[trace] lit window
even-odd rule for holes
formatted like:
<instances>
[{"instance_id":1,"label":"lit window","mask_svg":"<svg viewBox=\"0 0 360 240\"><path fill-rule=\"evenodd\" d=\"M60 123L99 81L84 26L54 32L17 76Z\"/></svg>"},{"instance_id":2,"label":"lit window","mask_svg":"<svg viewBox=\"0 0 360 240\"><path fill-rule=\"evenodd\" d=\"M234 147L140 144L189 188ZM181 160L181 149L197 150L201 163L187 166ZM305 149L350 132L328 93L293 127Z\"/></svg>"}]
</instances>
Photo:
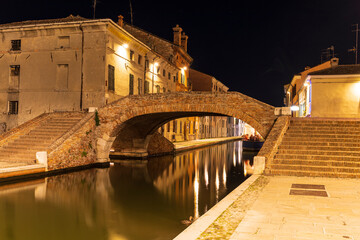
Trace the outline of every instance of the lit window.
<instances>
[{"instance_id":1,"label":"lit window","mask_svg":"<svg viewBox=\"0 0 360 240\"><path fill-rule=\"evenodd\" d=\"M138 64L141 65L142 63L142 55L138 55Z\"/></svg>"},{"instance_id":2,"label":"lit window","mask_svg":"<svg viewBox=\"0 0 360 240\"><path fill-rule=\"evenodd\" d=\"M130 50L130 60L133 61L134 61L134 55L135 55L133 50Z\"/></svg>"}]
</instances>

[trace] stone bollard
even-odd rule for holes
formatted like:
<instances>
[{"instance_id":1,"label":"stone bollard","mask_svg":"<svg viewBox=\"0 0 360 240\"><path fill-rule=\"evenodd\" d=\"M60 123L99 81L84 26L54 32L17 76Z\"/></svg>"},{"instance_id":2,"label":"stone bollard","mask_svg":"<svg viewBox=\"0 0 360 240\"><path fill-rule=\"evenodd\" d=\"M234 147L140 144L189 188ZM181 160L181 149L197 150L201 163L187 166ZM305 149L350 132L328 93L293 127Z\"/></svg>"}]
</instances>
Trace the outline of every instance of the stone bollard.
<instances>
[{"instance_id":1,"label":"stone bollard","mask_svg":"<svg viewBox=\"0 0 360 240\"><path fill-rule=\"evenodd\" d=\"M36 152L36 159L39 164L43 164L45 166L46 172L48 169L47 153L46 151L42 151L40 152Z\"/></svg>"},{"instance_id":2,"label":"stone bollard","mask_svg":"<svg viewBox=\"0 0 360 240\"><path fill-rule=\"evenodd\" d=\"M262 174L265 169L265 162L266 158L263 156L255 156L254 159L253 165L254 169L254 173L252 174Z\"/></svg>"}]
</instances>

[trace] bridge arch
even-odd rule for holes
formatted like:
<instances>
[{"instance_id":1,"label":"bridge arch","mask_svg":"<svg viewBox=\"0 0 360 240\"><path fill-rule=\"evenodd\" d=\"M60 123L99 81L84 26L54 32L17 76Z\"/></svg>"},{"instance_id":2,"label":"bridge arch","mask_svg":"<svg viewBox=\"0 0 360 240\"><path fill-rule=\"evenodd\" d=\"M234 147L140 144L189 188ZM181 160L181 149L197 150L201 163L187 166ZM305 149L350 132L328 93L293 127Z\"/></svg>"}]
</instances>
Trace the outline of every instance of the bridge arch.
<instances>
[{"instance_id":1,"label":"bridge arch","mask_svg":"<svg viewBox=\"0 0 360 240\"><path fill-rule=\"evenodd\" d=\"M121 138L120 141L124 148L138 149L140 151L146 151L151 137L158 127L167 122L177 118L195 116L229 116L237 118L247 123L253 127L265 138L268 134L276 118L274 114L274 107L237 92L220 93L198 92L176 92L174 93L166 93L128 96L120 99L99 109L99 115L100 125L98 129L97 149L98 161L107 161L109 156L110 148L117 137Z\"/></svg>"}]
</instances>

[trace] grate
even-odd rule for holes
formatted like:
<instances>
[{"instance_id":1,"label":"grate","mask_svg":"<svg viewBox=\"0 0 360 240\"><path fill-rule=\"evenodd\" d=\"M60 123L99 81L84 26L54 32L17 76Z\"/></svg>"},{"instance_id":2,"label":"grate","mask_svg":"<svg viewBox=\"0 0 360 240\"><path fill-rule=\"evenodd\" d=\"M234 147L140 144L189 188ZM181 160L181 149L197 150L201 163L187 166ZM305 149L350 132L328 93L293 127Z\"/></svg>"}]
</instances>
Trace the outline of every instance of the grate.
<instances>
[{"instance_id":1,"label":"grate","mask_svg":"<svg viewBox=\"0 0 360 240\"><path fill-rule=\"evenodd\" d=\"M327 197L328 197L328 195L325 189L325 185L307 184L292 184L289 195L290 194L291 195L312 196Z\"/></svg>"}]
</instances>

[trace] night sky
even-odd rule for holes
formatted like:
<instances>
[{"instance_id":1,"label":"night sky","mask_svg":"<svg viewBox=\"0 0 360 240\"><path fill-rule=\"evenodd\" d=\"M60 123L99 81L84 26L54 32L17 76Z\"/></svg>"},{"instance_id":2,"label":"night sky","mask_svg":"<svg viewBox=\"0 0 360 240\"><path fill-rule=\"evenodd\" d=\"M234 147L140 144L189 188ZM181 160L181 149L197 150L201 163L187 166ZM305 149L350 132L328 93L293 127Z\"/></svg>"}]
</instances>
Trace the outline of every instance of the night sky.
<instances>
[{"instance_id":1,"label":"night sky","mask_svg":"<svg viewBox=\"0 0 360 240\"><path fill-rule=\"evenodd\" d=\"M177 1L167 0L147 1L132 0L134 25L171 41L173 37L172 28L178 23L189 37L188 46L188 51L194 60L192 68L215 77L229 87L231 91L238 91L275 106L283 106L283 85L289 83L293 75L302 71L305 66L315 66L321 62L321 51L333 45L335 49L335 56L340 58L340 64L354 64L355 58L354 53L348 53L348 49L355 47L355 34L352 30L352 24L360 23L360 0L321 1L317 0L287 1L231 1L227 0L217 1ZM54 0L50 1L32 0L9 0L3 2L0 11L0 23L5 23L17 21L67 17L71 14L89 18L93 17L92 0ZM110 18L117 22L117 16L121 14L125 17L125 21L130 22L129 0L97 0L96 18Z\"/></svg>"}]
</instances>

